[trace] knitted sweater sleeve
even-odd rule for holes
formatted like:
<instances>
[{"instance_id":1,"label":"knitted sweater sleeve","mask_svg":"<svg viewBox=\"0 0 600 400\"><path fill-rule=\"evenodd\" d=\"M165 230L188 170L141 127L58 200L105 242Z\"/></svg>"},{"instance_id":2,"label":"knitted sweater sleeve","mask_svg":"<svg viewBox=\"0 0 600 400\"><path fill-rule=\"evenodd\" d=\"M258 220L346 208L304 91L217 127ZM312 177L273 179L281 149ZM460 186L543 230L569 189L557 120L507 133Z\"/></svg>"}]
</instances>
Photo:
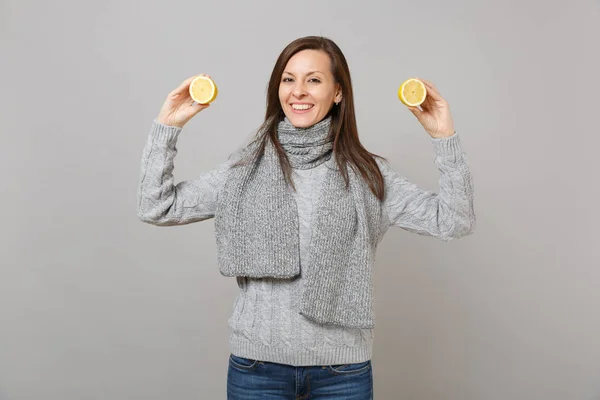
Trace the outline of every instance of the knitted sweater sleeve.
<instances>
[{"instance_id":1,"label":"knitted sweater sleeve","mask_svg":"<svg viewBox=\"0 0 600 400\"><path fill-rule=\"evenodd\" d=\"M141 169L137 197L137 213L140 220L147 223L159 226L181 225L204 220L214 217L218 193L223 186L226 179L227 171L233 160L233 155L225 162L208 171L200 174L196 179L183 181L175 184L173 175L174 159L177 153L176 143L182 128L162 124L154 119L142 156Z\"/></svg>"},{"instance_id":2,"label":"knitted sweater sleeve","mask_svg":"<svg viewBox=\"0 0 600 400\"><path fill-rule=\"evenodd\" d=\"M476 221L473 200L473 184L467 161L467 155L463 152L458 134L454 133L451 137L440 139L431 138L435 155L434 162L440 173L439 184L439 193L423 190L394 171L386 162L378 160L379 165L384 177L385 193L383 204L384 215L387 215L388 226L395 226L421 235L432 236L448 241L471 234L474 230Z\"/></svg>"}]
</instances>

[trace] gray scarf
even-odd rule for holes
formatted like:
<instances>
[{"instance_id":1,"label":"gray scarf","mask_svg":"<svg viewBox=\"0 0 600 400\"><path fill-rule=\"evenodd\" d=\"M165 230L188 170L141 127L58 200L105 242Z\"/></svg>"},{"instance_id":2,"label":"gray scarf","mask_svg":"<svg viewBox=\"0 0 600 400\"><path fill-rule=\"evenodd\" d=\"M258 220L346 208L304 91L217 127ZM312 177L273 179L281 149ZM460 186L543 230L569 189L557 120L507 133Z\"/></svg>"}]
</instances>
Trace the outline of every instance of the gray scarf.
<instances>
[{"instance_id":1,"label":"gray scarf","mask_svg":"<svg viewBox=\"0 0 600 400\"><path fill-rule=\"evenodd\" d=\"M350 185L347 191L342 175L337 168L329 168L325 176L311 228L310 264L301 270L306 279L299 313L317 322L370 329L374 326L372 272L376 248L380 240L381 203L352 168L348 168ZM215 229L220 273L225 276L235 276L288 278L300 275L299 225L296 202L281 170L275 148L268 140L264 154L257 162L231 168L218 202L215 217ZM293 168L302 169L312 168L332 158L332 142L328 140L331 117L327 117L309 128L295 128L287 118L278 124L278 138L288 157Z\"/></svg>"}]
</instances>

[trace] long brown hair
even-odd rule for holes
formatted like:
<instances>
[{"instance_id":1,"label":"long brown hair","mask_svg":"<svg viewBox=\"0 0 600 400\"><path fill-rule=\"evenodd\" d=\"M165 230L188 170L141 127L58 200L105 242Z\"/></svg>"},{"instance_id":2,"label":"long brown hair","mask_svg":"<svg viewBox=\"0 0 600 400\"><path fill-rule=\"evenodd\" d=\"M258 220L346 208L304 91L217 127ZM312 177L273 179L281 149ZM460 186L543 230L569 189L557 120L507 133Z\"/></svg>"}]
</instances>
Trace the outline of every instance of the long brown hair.
<instances>
[{"instance_id":1,"label":"long brown hair","mask_svg":"<svg viewBox=\"0 0 600 400\"><path fill-rule=\"evenodd\" d=\"M329 134L329 138L333 140L333 152L337 166L342 174L347 188L349 184L347 165L353 167L362 177L372 192L378 199L383 200L384 194L384 183L382 174L374 158L386 159L370 152L363 147L359 139L356 121L352 85L348 64L340 48L330 39L317 36L307 36L295 40L285 47L277 59L268 84L266 102L266 113L264 122L258 130L257 137L252 141L259 144L253 158L256 162L264 153L266 141L270 140L277 152L280 164L287 183L295 189L291 175L292 169L284 149L279 142L277 131L278 123L284 119L285 115L281 107L279 97L279 87L284 69L292 56L303 50L318 50L323 51L329 56L331 63L331 72L336 82L341 86L342 99L338 106L333 106L328 115L332 117Z\"/></svg>"}]
</instances>

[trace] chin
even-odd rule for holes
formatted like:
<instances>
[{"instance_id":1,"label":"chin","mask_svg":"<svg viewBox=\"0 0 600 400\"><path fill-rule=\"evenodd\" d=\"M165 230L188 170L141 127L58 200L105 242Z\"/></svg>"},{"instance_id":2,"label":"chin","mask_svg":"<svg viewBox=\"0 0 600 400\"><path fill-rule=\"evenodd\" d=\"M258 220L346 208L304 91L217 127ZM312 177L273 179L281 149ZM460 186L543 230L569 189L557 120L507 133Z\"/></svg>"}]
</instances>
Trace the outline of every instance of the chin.
<instances>
[{"instance_id":1,"label":"chin","mask_svg":"<svg viewBox=\"0 0 600 400\"><path fill-rule=\"evenodd\" d=\"M322 118L318 118L313 115L299 115L292 112L286 115L292 125L298 128L306 128L311 126L317 123L322 120Z\"/></svg>"},{"instance_id":2,"label":"chin","mask_svg":"<svg viewBox=\"0 0 600 400\"><path fill-rule=\"evenodd\" d=\"M313 125L315 124L313 122L297 121L293 119L290 119L290 122L297 128L307 128Z\"/></svg>"}]
</instances>

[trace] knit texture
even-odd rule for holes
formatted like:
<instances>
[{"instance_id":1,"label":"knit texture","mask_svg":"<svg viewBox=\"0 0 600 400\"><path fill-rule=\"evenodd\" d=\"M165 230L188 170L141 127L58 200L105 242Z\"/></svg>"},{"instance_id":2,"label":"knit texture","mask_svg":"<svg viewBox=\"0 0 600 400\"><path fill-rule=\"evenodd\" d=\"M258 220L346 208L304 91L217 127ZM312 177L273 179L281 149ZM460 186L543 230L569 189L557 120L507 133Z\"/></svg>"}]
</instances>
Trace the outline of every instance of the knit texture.
<instances>
[{"instance_id":1,"label":"knit texture","mask_svg":"<svg viewBox=\"0 0 600 400\"><path fill-rule=\"evenodd\" d=\"M229 348L233 354L243 357L298 366L339 364L361 362L371 359L374 337L374 329L353 328L316 322L299 314L300 301L311 264L309 253L315 210L319 208L319 193L329 164L334 167L332 159L311 169L294 169L295 196L300 224L300 251L301 275L287 279L237 277L239 288L228 324L230 329ZM447 139L431 139L434 160L439 172L439 191L435 192L421 189L390 167L389 163L377 160L384 178L385 196L382 205L381 236L390 226L448 241L471 234L475 228L473 186L466 156L461 147L459 134L455 134ZM155 120L152 124L142 153L137 201L138 218L146 223L158 226L182 225L209 219L215 216L217 202L220 197L233 163L240 159L240 152L236 151L225 161L189 180L175 181L173 173L177 149L176 144L182 129L161 124ZM202 135L210 142L211 132L190 132L193 135ZM165 240L169 240L170 232L164 232Z\"/></svg>"},{"instance_id":2,"label":"knit texture","mask_svg":"<svg viewBox=\"0 0 600 400\"><path fill-rule=\"evenodd\" d=\"M373 297L371 273L376 247L379 242L379 228L381 217L381 204L365 183L349 168L350 185L347 189L341 173L336 168L330 168L323 181L319 205L313 227L314 232L310 247L312 265L307 276L307 284L302 299L301 314L318 322L368 328L373 326ZM275 149L268 140L263 157L254 163L245 163L232 168L217 206L215 227L220 273L226 276L289 278L300 274L299 230L297 205L281 169ZM309 128L296 128L286 119L278 123L278 138L293 167L299 169L313 168L330 158L333 146L328 134L332 118L328 117Z\"/></svg>"}]
</instances>

